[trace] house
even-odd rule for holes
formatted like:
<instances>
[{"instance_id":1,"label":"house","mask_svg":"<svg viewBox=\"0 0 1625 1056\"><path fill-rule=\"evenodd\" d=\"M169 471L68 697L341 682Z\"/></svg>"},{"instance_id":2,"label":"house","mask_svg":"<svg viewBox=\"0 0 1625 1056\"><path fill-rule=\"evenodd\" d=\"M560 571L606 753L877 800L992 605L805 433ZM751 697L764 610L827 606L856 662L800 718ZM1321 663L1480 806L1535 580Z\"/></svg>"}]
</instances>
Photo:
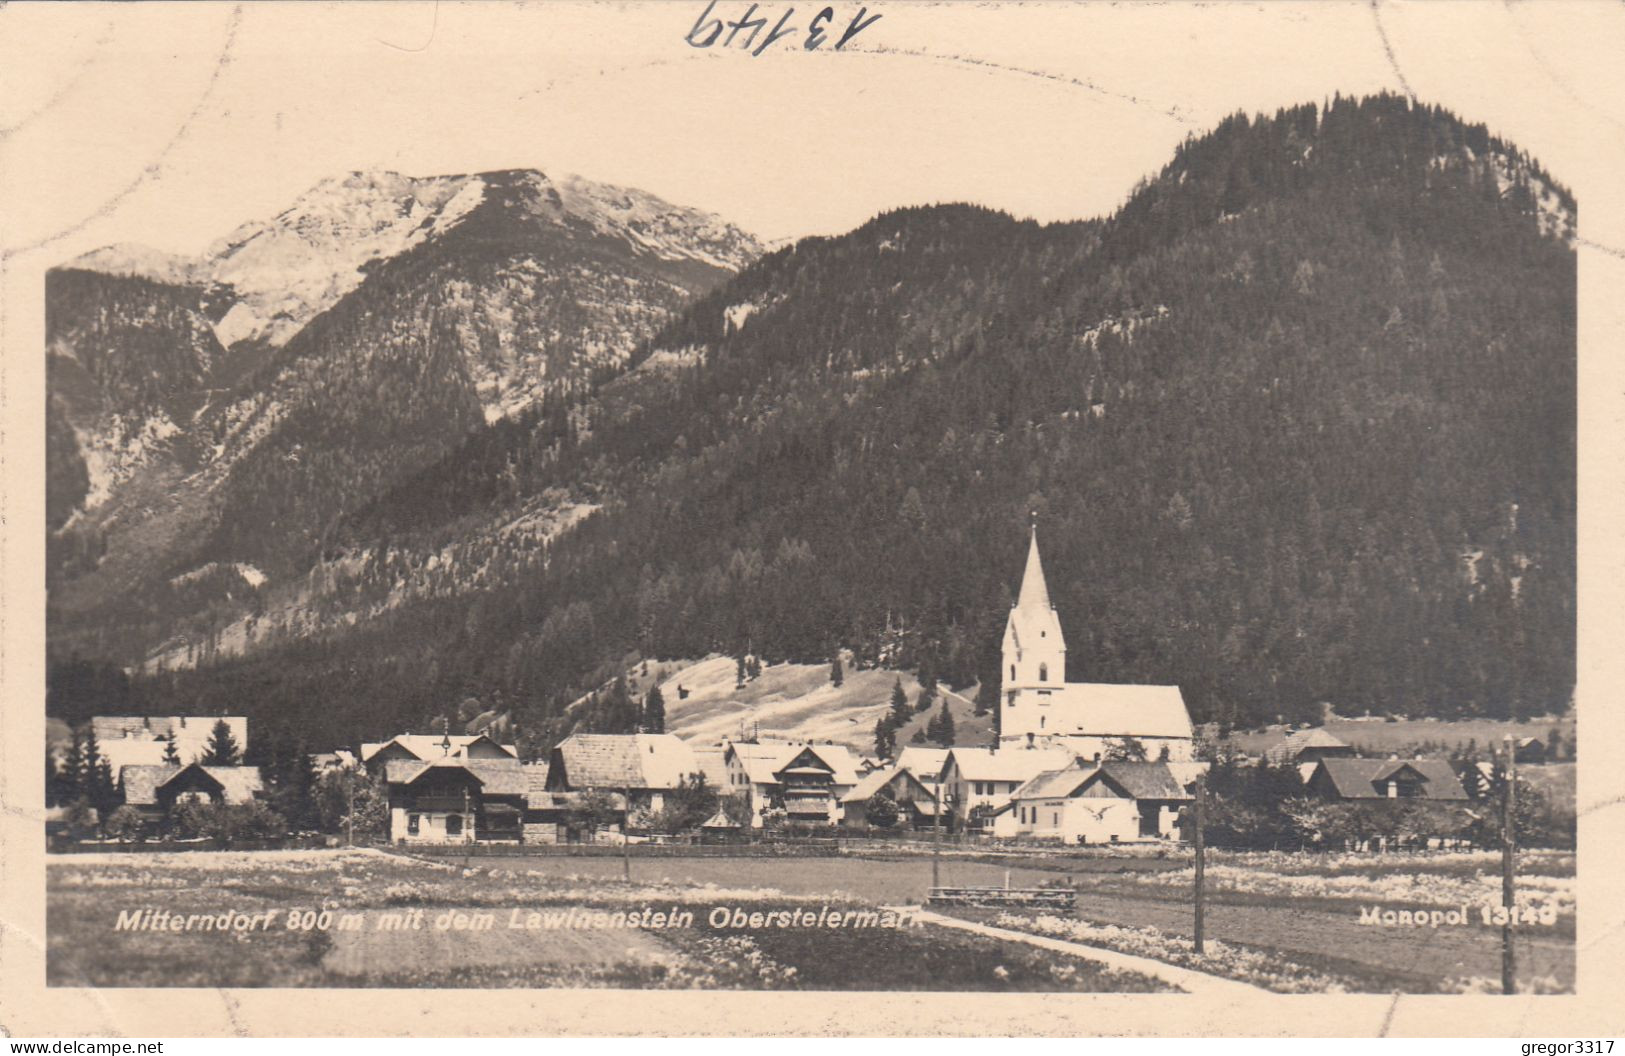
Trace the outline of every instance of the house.
<instances>
[{"instance_id":1,"label":"house","mask_svg":"<svg viewBox=\"0 0 1625 1056\"><path fill-rule=\"evenodd\" d=\"M1352 758L1358 754L1354 747L1322 728L1316 728L1291 732L1263 752L1266 763L1277 766L1288 765L1305 766L1326 758Z\"/></svg>"},{"instance_id":2,"label":"house","mask_svg":"<svg viewBox=\"0 0 1625 1056\"><path fill-rule=\"evenodd\" d=\"M381 773L390 761L428 761L445 758L492 761L519 760L516 746L500 744L487 733L469 735L431 734L403 734L384 742L368 742L361 746L361 762L373 774Z\"/></svg>"},{"instance_id":3,"label":"house","mask_svg":"<svg viewBox=\"0 0 1625 1056\"><path fill-rule=\"evenodd\" d=\"M573 734L556 746L550 754L545 790L556 793L596 790L629 796L633 812L657 813L665 808L665 795L683 784L691 775L704 775L701 764L687 743L672 734Z\"/></svg>"},{"instance_id":4,"label":"house","mask_svg":"<svg viewBox=\"0 0 1625 1056\"><path fill-rule=\"evenodd\" d=\"M526 779L522 833L524 842L550 844L577 842L583 834L576 830L572 810L578 794L548 791L549 765L543 762L522 765L520 769Z\"/></svg>"},{"instance_id":5,"label":"house","mask_svg":"<svg viewBox=\"0 0 1625 1056\"><path fill-rule=\"evenodd\" d=\"M937 795L935 789L927 785L906 768L897 766L877 770L862 776L856 785L841 796L841 825L848 827L861 828L868 824L868 809L871 802L882 796L899 806L899 827L916 829L929 828L937 823Z\"/></svg>"},{"instance_id":6,"label":"house","mask_svg":"<svg viewBox=\"0 0 1625 1056\"><path fill-rule=\"evenodd\" d=\"M982 820L1010 802L1012 793L1041 772L1065 769L1074 765L1079 756L1064 747L1020 747L1002 744L998 749L958 747L949 750L941 774L939 790L947 817L980 829Z\"/></svg>"},{"instance_id":7,"label":"house","mask_svg":"<svg viewBox=\"0 0 1625 1056\"><path fill-rule=\"evenodd\" d=\"M331 752L310 753L309 758L312 769L318 774L331 770L353 770L359 765L356 754L346 749L339 749Z\"/></svg>"},{"instance_id":8,"label":"house","mask_svg":"<svg viewBox=\"0 0 1625 1056\"><path fill-rule=\"evenodd\" d=\"M1305 784L1309 793L1326 799L1345 800L1420 799L1440 801L1466 801L1469 797L1460 780L1448 761L1437 759L1388 760L1355 758L1327 758L1317 762Z\"/></svg>"},{"instance_id":9,"label":"house","mask_svg":"<svg viewBox=\"0 0 1625 1056\"><path fill-rule=\"evenodd\" d=\"M702 774L707 785L726 794L728 790L728 773L725 756L727 748L722 744L714 746L691 748L698 772Z\"/></svg>"},{"instance_id":10,"label":"house","mask_svg":"<svg viewBox=\"0 0 1625 1056\"><path fill-rule=\"evenodd\" d=\"M458 758L450 755L428 760L392 758L382 768L388 790L391 842L399 843L522 842L528 780L516 757L502 760Z\"/></svg>"},{"instance_id":11,"label":"house","mask_svg":"<svg viewBox=\"0 0 1625 1056\"><path fill-rule=\"evenodd\" d=\"M787 741L743 742L730 742L724 754L728 777L724 793L745 793L750 801L752 825L760 827L764 810L783 809L788 820L806 824L837 824L842 817L841 798L859 782L857 757L846 746Z\"/></svg>"},{"instance_id":12,"label":"house","mask_svg":"<svg viewBox=\"0 0 1625 1056\"><path fill-rule=\"evenodd\" d=\"M193 801L232 805L245 804L263 796L265 790L260 768L246 766L206 767L196 762L182 766L137 764L123 766L118 772L118 785L125 804L135 807L148 822L161 823L178 803Z\"/></svg>"},{"instance_id":13,"label":"house","mask_svg":"<svg viewBox=\"0 0 1625 1056\"><path fill-rule=\"evenodd\" d=\"M1194 757L1194 736L1189 714L1178 686L1066 682L1066 643L1058 616L1049 598L1034 527L1018 600L1009 615L1002 647L1003 683L999 706L1000 741L1019 743L1036 739L1048 745L1064 745L1078 757L1100 759L1110 755L1113 745L1132 738L1140 743L1151 760L1184 761Z\"/></svg>"},{"instance_id":14,"label":"house","mask_svg":"<svg viewBox=\"0 0 1625 1056\"><path fill-rule=\"evenodd\" d=\"M934 792L937 790L950 749L924 747L912 745L903 748L899 753L896 760L896 768L909 770L913 775Z\"/></svg>"},{"instance_id":15,"label":"house","mask_svg":"<svg viewBox=\"0 0 1625 1056\"><path fill-rule=\"evenodd\" d=\"M1193 798L1165 763L1113 760L1092 766L1074 767L1037 775L1010 798L1017 835L1056 838L1068 843L1107 843L1138 840L1177 838L1181 810Z\"/></svg>"},{"instance_id":16,"label":"house","mask_svg":"<svg viewBox=\"0 0 1625 1056\"><path fill-rule=\"evenodd\" d=\"M1534 737L1525 737L1514 741L1514 751L1515 761L1520 764L1544 764L1547 760L1549 750L1543 741Z\"/></svg>"},{"instance_id":17,"label":"house","mask_svg":"<svg viewBox=\"0 0 1625 1056\"><path fill-rule=\"evenodd\" d=\"M248 726L246 716L98 716L91 718L89 724L101 754L107 761L114 775L130 765L164 766L168 738L173 737L179 765L201 761L217 723L224 722L240 750L248 748Z\"/></svg>"}]
</instances>

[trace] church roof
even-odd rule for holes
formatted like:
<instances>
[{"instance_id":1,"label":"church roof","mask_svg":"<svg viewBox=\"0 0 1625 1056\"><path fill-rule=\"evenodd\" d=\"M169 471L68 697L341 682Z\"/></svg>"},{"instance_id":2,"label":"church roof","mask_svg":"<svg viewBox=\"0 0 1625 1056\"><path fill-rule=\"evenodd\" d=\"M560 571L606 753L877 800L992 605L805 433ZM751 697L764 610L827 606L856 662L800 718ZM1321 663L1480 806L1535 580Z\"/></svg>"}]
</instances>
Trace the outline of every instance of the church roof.
<instances>
[{"instance_id":1,"label":"church roof","mask_svg":"<svg viewBox=\"0 0 1625 1056\"><path fill-rule=\"evenodd\" d=\"M1065 683L1054 688L1052 700L1067 716L1077 716L1077 728L1069 729L1056 722L1045 731L1052 736L1083 735L1106 737L1127 737L1192 738L1193 731L1188 712L1179 687L1170 686L1097 683Z\"/></svg>"},{"instance_id":2,"label":"church roof","mask_svg":"<svg viewBox=\"0 0 1625 1056\"><path fill-rule=\"evenodd\" d=\"M1043 570L1034 526L1031 538L1028 557L1017 601L1010 614L1007 626L1018 650L1037 646L1040 639L1049 639L1052 634L1054 649L1065 650L1064 639L1058 617L1051 602Z\"/></svg>"},{"instance_id":3,"label":"church roof","mask_svg":"<svg viewBox=\"0 0 1625 1056\"><path fill-rule=\"evenodd\" d=\"M1039 553L1036 535L1036 525L1031 534L1028 558L1017 603L1017 608L1047 611L1052 607Z\"/></svg>"}]
</instances>

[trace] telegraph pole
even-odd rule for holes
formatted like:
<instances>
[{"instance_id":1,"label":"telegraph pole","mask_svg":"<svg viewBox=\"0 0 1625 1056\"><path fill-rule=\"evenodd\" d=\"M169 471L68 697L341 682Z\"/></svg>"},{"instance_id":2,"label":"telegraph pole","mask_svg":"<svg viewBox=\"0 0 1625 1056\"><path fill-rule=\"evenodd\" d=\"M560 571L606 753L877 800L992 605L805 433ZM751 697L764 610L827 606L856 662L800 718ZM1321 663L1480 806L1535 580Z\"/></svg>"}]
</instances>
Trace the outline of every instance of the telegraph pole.
<instances>
[{"instance_id":1,"label":"telegraph pole","mask_svg":"<svg viewBox=\"0 0 1625 1056\"><path fill-rule=\"evenodd\" d=\"M622 832L623 856L623 880L630 885L630 862L629 845L631 806L630 788L623 788L624 804Z\"/></svg>"},{"instance_id":2,"label":"telegraph pole","mask_svg":"<svg viewBox=\"0 0 1625 1056\"><path fill-rule=\"evenodd\" d=\"M1502 928L1502 972L1503 994L1515 993L1515 955L1513 939L1516 914L1515 887L1516 832L1515 827L1515 802L1516 774L1515 743L1510 732L1504 740L1505 759L1502 816L1502 896L1506 919Z\"/></svg>"},{"instance_id":3,"label":"telegraph pole","mask_svg":"<svg viewBox=\"0 0 1625 1056\"><path fill-rule=\"evenodd\" d=\"M940 836L942 821L942 813L945 797L939 789L937 796L937 802L933 817L932 866L932 885L933 889L940 887Z\"/></svg>"},{"instance_id":4,"label":"telegraph pole","mask_svg":"<svg viewBox=\"0 0 1625 1056\"><path fill-rule=\"evenodd\" d=\"M1205 829L1206 774L1197 777L1195 796L1194 851L1194 950L1199 956L1204 954Z\"/></svg>"}]
</instances>

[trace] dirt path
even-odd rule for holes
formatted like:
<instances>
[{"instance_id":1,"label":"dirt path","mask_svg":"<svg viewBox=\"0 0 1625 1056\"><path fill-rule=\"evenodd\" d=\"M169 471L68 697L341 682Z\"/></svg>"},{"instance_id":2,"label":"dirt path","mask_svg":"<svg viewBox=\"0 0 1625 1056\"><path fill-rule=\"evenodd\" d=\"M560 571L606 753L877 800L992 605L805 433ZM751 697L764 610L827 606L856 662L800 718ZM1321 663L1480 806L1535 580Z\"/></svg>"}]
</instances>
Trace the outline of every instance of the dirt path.
<instances>
[{"instance_id":1,"label":"dirt path","mask_svg":"<svg viewBox=\"0 0 1625 1056\"><path fill-rule=\"evenodd\" d=\"M1174 966L1164 962L1059 939L995 927L919 909L915 915L927 923L1009 941L1019 942L1089 960L1111 968L1156 978L1190 994L1233 995L1263 993L1260 989L1245 983Z\"/></svg>"}]
</instances>

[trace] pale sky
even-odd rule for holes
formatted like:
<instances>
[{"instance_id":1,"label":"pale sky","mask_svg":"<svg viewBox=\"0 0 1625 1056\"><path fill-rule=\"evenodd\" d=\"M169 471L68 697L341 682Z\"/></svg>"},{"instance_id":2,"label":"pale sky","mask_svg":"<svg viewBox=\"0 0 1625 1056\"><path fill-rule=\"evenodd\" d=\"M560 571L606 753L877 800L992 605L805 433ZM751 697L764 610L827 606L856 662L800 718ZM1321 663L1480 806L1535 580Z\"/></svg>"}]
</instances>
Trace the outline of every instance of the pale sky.
<instances>
[{"instance_id":1,"label":"pale sky","mask_svg":"<svg viewBox=\"0 0 1625 1056\"><path fill-rule=\"evenodd\" d=\"M798 34L764 54L692 48L683 41L705 2L648 4L279 4L6 5L0 13L0 170L30 207L6 210L0 241L50 264L115 241L193 253L245 220L271 217L322 178L354 169L386 168L414 175L527 166L644 188L674 202L711 210L765 239L846 231L887 207L967 200L1046 220L1098 216L1122 202L1138 179L1160 168L1178 142L1238 108L1251 110L1405 85L1528 146L1561 179L1576 136L1518 90L1509 71L1560 93L1570 64L1549 61L1569 44L1561 20L1537 19L1525 6L1324 4L1320 5L869 4L884 15L842 51L802 52L806 18L821 5L764 3L774 16L795 5ZM861 5L837 2L834 34ZM718 2L732 18L749 4Z\"/></svg>"}]
</instances>

